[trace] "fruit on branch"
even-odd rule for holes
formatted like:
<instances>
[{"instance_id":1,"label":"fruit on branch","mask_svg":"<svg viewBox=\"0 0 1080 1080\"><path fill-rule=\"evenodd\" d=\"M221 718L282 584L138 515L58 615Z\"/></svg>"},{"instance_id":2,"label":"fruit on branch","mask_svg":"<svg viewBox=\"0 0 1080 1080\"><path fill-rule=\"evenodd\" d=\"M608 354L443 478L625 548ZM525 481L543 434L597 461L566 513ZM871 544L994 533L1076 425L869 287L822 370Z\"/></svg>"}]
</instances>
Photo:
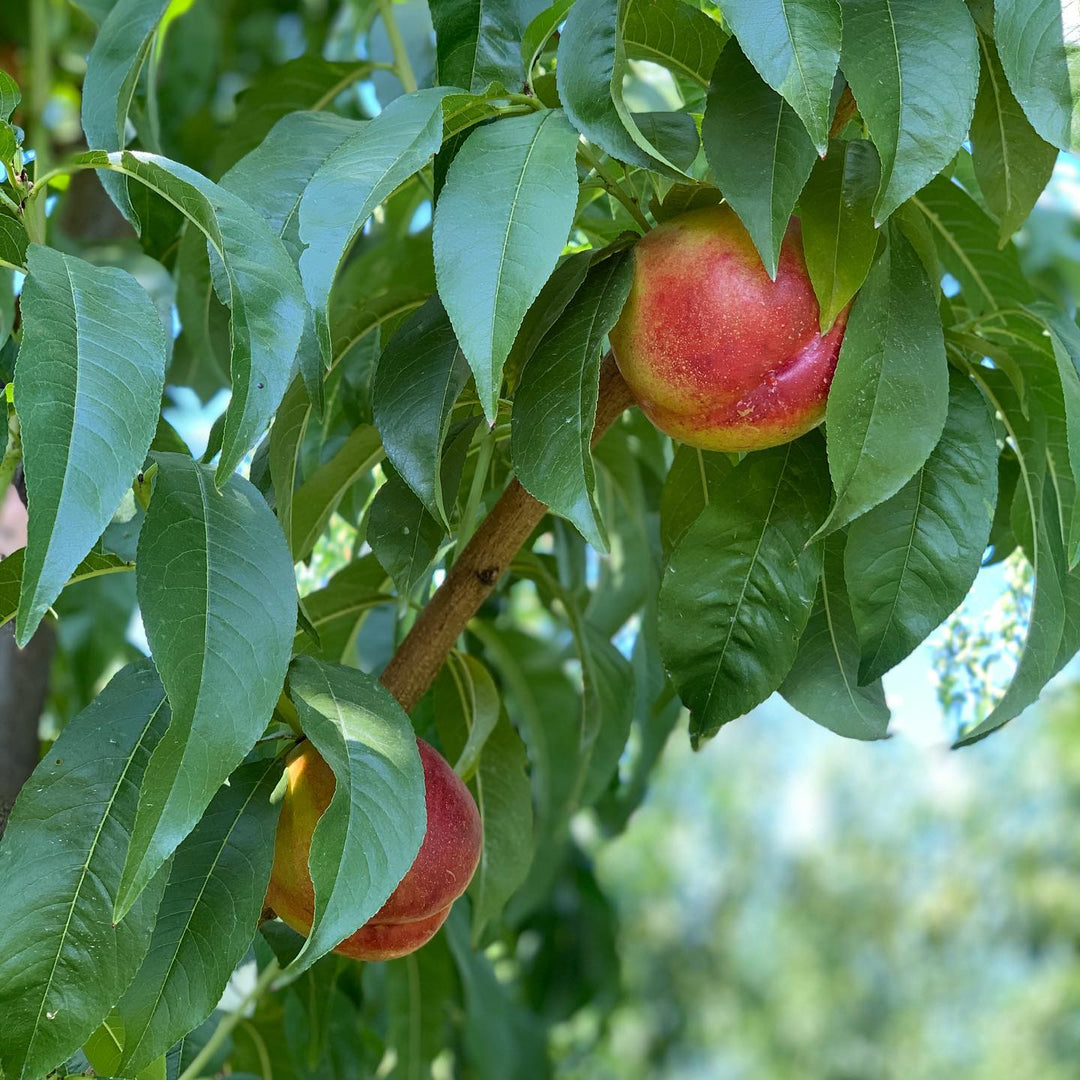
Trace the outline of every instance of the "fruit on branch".
<instances>
[{"instance_id":1,"label":"fruit on branch","mask_svg":"<svg viewBox=\"0 0 1080 1080\"><path fill-rule=\"evenodd\" d=\"M413 952L432 938L447 917L454 901L466 890L479 862L482 839L481 818L471 794L443 757L426 742L417 740L424 772L427 810L427 829L418 856L381 909L333 951L368 962L388 960ZM310 742L305 742L291 755L287 769L287 785L277 829L273 868L266 903L292 928L305 935L313 924L314 896L308 868L308 854L315 825L333 797L335 775Z\"/></svg>"},{"instance_id":2,"label":"fruit on branch","mask_svg":"<svg viewBox=\"0 0 1080 1080\"><path fill-rule=\"evenodd\" d=\"M691 211L655 228L636 244L633 286L621 316L610 336L616 362L640 407L658 428L682 442L705 449L731 452L761 449L785 443L807 432L822 420L847 318L845 309L825 335L820 333L818 305L804 261L799 222L792 218L781 249L776 280L770 280L747 232L729 205Z\"/></svg>"}]
</instances>

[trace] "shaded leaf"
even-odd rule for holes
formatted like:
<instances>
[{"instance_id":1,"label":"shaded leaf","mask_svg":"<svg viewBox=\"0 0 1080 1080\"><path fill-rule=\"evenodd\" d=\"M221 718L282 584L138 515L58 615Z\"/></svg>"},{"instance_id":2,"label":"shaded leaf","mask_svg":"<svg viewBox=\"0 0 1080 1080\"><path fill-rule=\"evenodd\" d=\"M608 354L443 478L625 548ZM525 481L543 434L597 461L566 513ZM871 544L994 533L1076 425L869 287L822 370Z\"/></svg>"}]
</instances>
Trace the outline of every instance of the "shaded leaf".
<instances>
[{"instance_id":1,"label":"shaded leaf","mask_svg":"<svg viewBox=\"0 0 1080 1080\"><path fill-rule=\"evenodd\" d=\"M725 454L706 451L679 444L663 487L660 504L660 532L663 555L667 557L715 494L722 492L734 467L732 459Z\"/></svg>"}]
</instances>

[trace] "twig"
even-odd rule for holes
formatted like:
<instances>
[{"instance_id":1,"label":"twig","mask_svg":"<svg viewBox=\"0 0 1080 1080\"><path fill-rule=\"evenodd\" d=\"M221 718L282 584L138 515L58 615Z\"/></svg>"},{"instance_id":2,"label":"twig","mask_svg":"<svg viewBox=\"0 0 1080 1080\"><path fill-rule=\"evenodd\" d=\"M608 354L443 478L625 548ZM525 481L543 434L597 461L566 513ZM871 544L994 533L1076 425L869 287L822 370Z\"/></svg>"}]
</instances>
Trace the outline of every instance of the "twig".
<instances>
[{"instance_id":1,"label":"twig","mask_svg":"<svg viewBox=\"0 0 1080 1080\"><path fill-rule=\"evenodd\" d=\"M833 139L839 136L857 111L857 104L849 86L845 86L837 106L829 133L829 138Z\"/></svg>"},{"instance_id":2,"label":"twig","mask_svg":"<svg viewBox=\"0 0 1080 1080\"><path fill-rule=\"evenodd\" d=\"M397 650L380 679L407 711L412 710L431 684L468 623L498 583L514 557L543 518L547 508L525 491L517 480L512 481L459 556ZM610 354L602 364L597 412L592 439L594 444L631 403L633 399Z\"/></svg>"}]
</instances>

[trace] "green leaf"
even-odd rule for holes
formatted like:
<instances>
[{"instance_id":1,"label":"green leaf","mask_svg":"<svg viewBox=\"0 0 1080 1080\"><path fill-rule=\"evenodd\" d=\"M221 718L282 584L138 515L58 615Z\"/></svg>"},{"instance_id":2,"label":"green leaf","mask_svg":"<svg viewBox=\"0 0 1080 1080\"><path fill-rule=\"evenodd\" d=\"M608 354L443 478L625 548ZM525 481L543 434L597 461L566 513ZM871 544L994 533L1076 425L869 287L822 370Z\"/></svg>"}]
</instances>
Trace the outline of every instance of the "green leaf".
<instances>
[{"instance_id":1,"label":"green leaf","mask_svg":"<svg viewBox=\"0 0 1080 1080\"><path fill-rule=\"evenodd\" d=\"M367 474L382 460L383 452L378 433L372 425L359 425L331 458L318 467L313 473L294 493L292 503L292 525L289 545L294 562L307 558L347 491L361 478Z\"/></svg>"},{"instance_id":2,"label":"green leaf","mask_svg":"<svg viewBox=\"0 0 1080 1080\"><path fill-rule=\"evenodd\" d=\"M623 101L622 91L623 77L628 71L623 29L630 17L628 0L578 0L570 10L561 33L556 71L558 95L573 126L609 155L623 162L656 171L677 181L684 174L649 143Z\"/></svg>"},{"instance_id":3,"label":"green leaf","mask_svg":"<svg viewBox=\"0 0 1080 1080\"><path fill-rule=\"evenodd\" d=\"M726 454L705 451L685 445L679 445L664 483L660 504L660 536L665 560L713 497L724 492L734 465L732 459Z\"/></svg>"},{"instance_id":4,"label":"green leaf","mask_svg":"<svg viewBox=\"0 0 1080 1080\"><path fill-rule=\"evenodd\" d=\"M695 741L714 734L722 725L750 710L778 688L791 669L815 596L822 565L821 545L808 543L826 513L829 487L820 437L815 434L781 447L748 455L732 472L722 491L717 493L682 537L669 560L659 597L659 639L662 658L679 694L691 712L691 734Z\"/></svg>"},{"instance_id":5,"label":"green leaf","mask_svg":"<svg viewBox=\"0 0 1080 1080\"><path fill-rule=\"evenodd\" d=\"M20 548L0 561L0 627L14 618L18 609L25 554L25 548ZM91 552L77 566L65 584L69 585L100 576L134 570L134 563L126 561L112 554Z\"/></svg>"},{"instance_id":6,"label":"green leaf","mask_svg":"<svg viewBox=\"0 0 1080 1080\"><path fill-rule=\"evenodd\" d=\"M88 58L82 93L82 125L89 149L115 152L123 150L127 143L126 129L140 75L171 0L117 0L100 27ZM126 219L138 227L139 218L128 197L126 178L106 173L99 179Z\"/></svg>"},{"instance_id":7,"label":"green leaf","mask_svg":"<svg viewBox=\"0 0 1080 1080\"><path fill-rule=\"evenodd\" d=\"M392 579L399 596L407 597L428 571L446 534L444 527L431 515L411 489L391 467L384 466L388 481L376 493L369 512L367 527L367 540L376 557Z\"/></svg>"},{"instance_id":8,"label":"green leaf","mask_svg":"<svg viewBox=\"0 0 1080 1080\"><path fill-rule=\"evenodd\" d=\"M467 654L452 652L434 686L436 724L443 748L449 759L454 761L454 770L466 783L473 778L484 746L500 718L500 696L489 671L479 660Z\"/></svg>"},{"instance_id":9,"label":"green leaf","mask_svg":"<svg viewBox=\"0 0 1080 1080\"><path fill-rule=\"evenodd\" d=\"M962 602L976 576L987 545L997 497L997 449L992 418L981 395L966 378L953 373L950 379L949 410L942 437L922 468L899 492L850 525L845 560L848 589L860 650L858 669L860 685L876 679L903 659Z\"/></svg>"},{"instance_id":10,"label":"green leaf","mask_svg":"<svg viewBox=\"0 0 1080 1080\"><path fill-rule=\"evenodd\" d=\"M832 115L830 102L841 49L841 8L837 0L737 0L718 0L721 11L738 40L741 48L760 75L798 114L819 153L825 155Z\"/></svg>"},{"instance_id":11,"label":"green leaf","mask_svg":"<svg viewBox=\"0 0 1080 1080\"><path fill-rule=\"evenodd\" d=\"M273 860L275 831L281 803L271 803L270 796L283 771L277 759L263 759L240 766L218 792L195 829L177 849L146 959L115 1011L123 1024L123 1055L117 1068L125 1075L135 1074L160 1057L179 1039L202 1023L216 1007L234 969L247 952L259 921Z\"/></svg>"},{"instance_id":12,"label":"green leaf","mask_svg":"<svg viewBox=\"0 0 1080 1080\"><path fill-rule=\"evenodd\" d=\"M999 251L998 230L995 224L970 196L954 183L939 176L910 201L925 217L931 227L942 262L960 284L964 302L975 315L1001 307L1012 307L1033 301L1035 296L1031 285L1023 273L1016 250L1011 244Z\"/></svg>"},{"instance_id":13,"label":"green leaf","mask_svg":"<svg viewBox=\"0 0 1080 1080\"><path fill-rule=\"evenodd\" d=\"M823 332L827 331L864 282L872 264L879 238L873 219L872 206L879 179L878 158L871 144L862 140L832 143L827 157L816 164L798 201L805 261L820 306L820 324Z\"/></svg>"},{"instance_id":14,"label":"green leaf","mask_svg":"<svg viewBox=\"0 0 1080 1080\"><path fill-rule=\"evenodd\" d=\"M288 384L304 321L304 299L298 275L284 246L258 214L236 196L183 165L152 155L131 153L109 154L90 152L75 159L79 165L116 171L137 179L178 207L204 234L222 264L228 289L225 299L232 310L232 396L227 412L223 448L215 476L220 487L262 436Z\"/></svg>"},{"instance_id":15,"label":"green leaf","mask_svg":"<svg viewBox=\"0 0 1080 1080\"><path fill-rule=\"evenodd\" d=\"M602 552L607 550L607 538L596 501L594 469L590 445L596 413L602 343L619 318L632 282L632 263L628 252L606 259L592 270L524 368L515 399L512 423L512 456L519 482L536 498L571 521L593 547Z\"/></svg>"},{"instance_id":16,"label":"green leaf","mask_svg":"<svg viewBox=\"0 0 1080 1080\"><path fill-rule=\"evenodd\" d=\"M1046 416L1037 399L1030 402L1026 416L1014 389L1004 372L977 367L972 370L991 406L1001 418L1017 453L1021 475L1016 498L1026 525L1026 533L1017 534L1033 566L1035 582L1024 647L1006 692L986 717L963 731L956 745L972 744L1015 717L1035 701L1060 664L1059 655L1066 623L1064 590L1067 568L1053 492L1047 476Z\"/></svg>"},{"instance_id":17,"label":"green leaf","mask_svg":"<svg viewBox=\"0 0 1080 1080\"><path fill-rule=\"evenodd\" d=\"M1001 63L1012 90L1034 128L1043 139L1066 151L1080 149L1080 24L1080 16L1074 0L994 0L994 32Z\"/></svg>"},{"instance_id":18,"label":"green leaf","mask_svg":"<svg viewBox=\"0 0 1080 1080\"><path fill-rule=\"evenodd\" d=\"M437 46L437 83L480 92L493 81L515 89L520 87L526 78L519 43L534 6L504 0L433 0L430 5Z\"/></svg>"},{"instance_id":19,"label":"green leaf","mask_svg":"<svg viewBox=\"0 0 1080 1080\"><path fill-rule=\"evenodd\" d=\"M627 0L622 32L623 44L628 59L644 60L661 65L676 75L685 77L706 88L728 36L719 23L697 8L680 0Z\"/></svg>"},{"instance_id":20,"label":"green leaf","mask_svg":"<svg viewBox=\"0 0 1080 1080\"><path fill-rule=\"evenodd\" d=\"M298 211L303 194L315 173L343 143L363 130L365 123L322 112L296 112L287 115L277 122L260 144L232 167L221 179L221 185L241 197L258 212L282 240L294 263L298 263L304 248L299 235ZM299 347L300 369L312 401L322 408L323 368L311 310L305 317L304 334Z\"/></svg>"},{"instance_id":21,"label":"green leaf","mask_svg":"<svg viewBox=\"0 0 1080 1080\"><path fill-rule=\"evenodd\" d=\"M976 97L979 59L974 26L962 0L938 0L931 7L916 0L843 0L843 44L841 65L881 160L881 181L873 212L879 224L948 164L967 136Z\"/></svg>"},{"instance_id":22,"label":"green leaf","mask_svg":"<svg viewBox=\"0 0 1080 1080\"><path fill-rule=\"evenodd\" d=\"M533 859L533 811L527 757L521 739L504 712L484 745L474 780L477 801L483 824L483 844L479 864L470 888L473 905L472 937L475 944L481 942L485 927L503 911L507 903L526 878Z\"/></svg>"},{"instance_id":23,"label":"green leaf","mask_svg":"<svg viewBox=\"0 0 1080 1080\"><path fill-rule=\"evenodd\" d=\"M1010 89L991 37L979 30L978 37L982 59L981 77L971 129L972 160L979 186L988 207L1000 222L999 242L1003 244L1023 224L1052 175L1057 156L1057 149L1042 139L1031 125Z\"/></svg>"},{"instance_id":24,"label":"green leaf","mask_svg":"<svg viewBox=\"0 0 1080 1080\"><path fill-rule=\"evenodd\" d=\"M8 121L21 101L21 92L14 78L5 71L0 70L0 120Z\"/></svg>"},{"instance_id":25,"label":"green leaf","mask_svg":"<svg viewBox=\"0 0 1080 1080\"><path fill-rule=\"evenodd\" d=\"M316 650L309 640L299 638L294 648L298 653L317 654L337 662L343 661L358 625L376 605L395 602L394 596L384 590L388 576L371 553L351 563L332 577L326 586L305 596L304 603L312 624L319 636L320 644Z\"/></svg>"},{"instance_id":26,"label":"green leaf","mask_svg":"<svg viewBox=\"0 0 1080 1080\"><path fill-rule=\"evenodd\" d=\"M93 1033L134 976L148 948L167 874L159 874L119 924L113 924L113 906L124 856L134 822L141 781L151 753L170 721L164 692L149 660L125 667L87 708L69 723L21 791L0 846L0 867L5 885L0 894L0 1062L9 1080L36 1080L64 1062Z\"/></svg>"},{"instance_id":27,"label":"green leaf","mask_svg":"<svg viewBox=\"0 0 1080 1080\"><path fill-rule=\"evenodd\" d=\"M801 120L789 104L762 81L750 63L732 42L728 44L715 69L702 128L702 139L709 165L722 192L749 232L771 279L776 277L779 254L794 207L816 160L814 145Z\"/></svg>"},{"instance_id":28,"label":"green leaf","mask_svg":"<svg viewBox=\"0 0 1080 1080\"><path fill-rule=\"evenodd\" d=\"M21 300L24 327L15 382L17 409L22 428L29 513L27 546L16 629L17 642L24 647L36 630L43 616L105 529L145 459L155 433L165 374L165 336L151 300L133 276L116 267L100 267L36 244L29 249L29 272Z\"/></svg>"},{"instance_id":29,"label":"green leaf","mask_svg":"<svg viewBox=\"0 0 1080 1080\"><path fill-rule=\"evenodd\" d=\"M138 596L147 638L171 704L174 719L149 764L115 909L121 918L156 871L195 826L221 784L245 756L267 724L282 687L296 624L296 593L291 559L277 522L256 489L240 476L232 476L221 492L214 488L212 470L180 455L159 453L154 493L140 533L137 560Z\"/></svg>"},{"instance_id":30,"label":"green leaf","mask_svg":"<svg viewBox=\"0 0 1080 1080\"><path fill-rule=\"evenodd\" d=\"M237 97L236 117L225 136L221 138L215 152L216 175L223 174L248 153L258 147L278 121L296 111L309 110L318 112L328 108L353 85L372 73L371 61L351 62L331 62L316 54L299 56L283 64L270 64L254 83Z\"/></svg>"},{"instance_id":31,"label":"green leaf","mask_svg":"<svg viewBox=\"0 0 1080 1080\"><path fill-rule=\"evenodd\" d=\"M457 978L444 936L440 933L424 948L385 965L385 998L388 1017L387 1046L395 1051L396 1060L388 1080L424 1080L431 1075L431 1063L447 1046L447 1021L457 997Z\"/></svg>"},{"instance_id":32,"label":"green leaf","mask_svg":"<svg viewBox=\"0 0 1080 1080\"><path fill-rule=\"evenodd\" d=\"M829 466L837 498L822 531L834 531L894 494L920 469L941 436L948 405L948 372L942 328L933 289L913 248L897 230L893 230L889 246L877 260L852 308L829 395L826 414Z\"/></svg>"},{"instance_id":33,"label":"green leaf","mask_svg":"<svg viewBox=\"0 0 1080 1080\"><path fill-rule=\"evenodd\" d=\"M0 210L0 263L16 270L24 270L26 263L27 250L29 242L27 234L23 225L19 220Z\"/></svg>"},{"instance_id":34,"label":"green leaf","mask_svg":"<svg viewBox=\"0 0 1080 1080\"><path fill-rule=\"evenodd\" d=\"M314 922L305 944L289 969L302 972L378 912L413 862L427 830L424 774L410 720L395 700L375 679L359 671L301 656L290 667L289 694L298 711L303 731L335 774L335 793L314 829L308 861L315 894Z\"/></svg>"},{"instance_id":35,"label":"green leaf","mask_svg":"<svg viewBox=\"0 0 1080 1080\"><path fill-rule=\"evenodd\" d=\"M575 0L556 0L552 4L541 11L530 21L521 36L521 56L523 64L523 70L526 80L531 80L534 67L552 35L564 21Z\"/></svg>"},{"instance_id":36,"label":"green leaf","mask_svg":"<svg viewBox=\"0 0 1080 1080\"><path fill-rule=\"evenodd\" d=\"M844 579L844 537L835 533L824 542L825 554L817 600L800 641L794 664L779 691L792 706L814 721L844 737L865 740L885 738L891 714L879 679L863 687L858 681L859 647Z\"/></svg>"},{"instance_id":37,"label":"green leaf","mask_svg":"<svg viewBox=\"0 0 1080 1080\"><path fill-rule=\"evenodd\" d=\"M324 362L329 364L333 356L328 309L331 285L353 241L377 206L411 175L423 167L442 142L442 101L453 88L439 87L403 95L390 103L377 117L339 147L315 173L302 196L299 213L299 240L307 246L300 258L300 271L313 315Z\"/></svg>"},{"instance_id":38,"label":"green leaf","mask_svg":"<svg viewBox=\"0 0 1080 1080\"><path fill-rule=\"evenodd\" d=\"M459 349L453 329L439 299L435 295L400 327L381 354L372 389L373 415L389 460L434 518L449 527L440 478L442 452L454 404L469 378L469 367Z\"/></svg>"},{"instance_id":39,"label":"green leaf","mask_svg":"<svg viewBox=\"0 0 1080 1080\"><path fill-rule=\"evenodd\" d=\"M527 311L554 270L571 229L577 200L576 135L561 110L547 110L526 116L507 118L473 131L451 164L434 216L434 253L439 293L476 381L478 394L489 421L494 423L502 381L503 367Z\"/></svg>"}]
</instances>

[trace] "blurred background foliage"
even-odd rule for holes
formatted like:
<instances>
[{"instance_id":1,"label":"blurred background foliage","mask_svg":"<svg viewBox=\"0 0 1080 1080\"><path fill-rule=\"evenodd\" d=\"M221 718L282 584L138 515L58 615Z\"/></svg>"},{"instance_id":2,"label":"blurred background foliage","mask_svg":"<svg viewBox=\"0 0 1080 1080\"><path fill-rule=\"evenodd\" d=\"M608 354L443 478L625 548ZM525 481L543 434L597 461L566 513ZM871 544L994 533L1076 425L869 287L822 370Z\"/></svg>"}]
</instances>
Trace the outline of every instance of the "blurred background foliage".
<instances>
[{"instance_id":1,"label":"blurred background foliage","mask_svg":"<svg viewBox=\"0 0 1080 1080\"><path fill-rule=\"evenodd\" d=\"M410 985L422 985L434 1040L451 1021L469 1049L470 1075L575 1080L866 1080L953 1077L975 1080L1072 1080L1080 1063L1080 684L1069 668L1043 703L996 738L956 753L946 749L962 713L1002 684L1015 656L1008 643L991 654L989 628L1023 627L1030 583L1014 562L987 567L961 612L886 680L896 737L875 745L844 741L805 721L775 698L692 754L681 716L667 736L674 711L637 731L620 769L628 776L664 749L643 804L603 800L548 846L480 962L467 950L468 914L460 911L432 946L398 964L359 967L330 956L283 993L264 1000L233 1029L216 1062L223 1071L286 1079L399 1075L384 1047ZM332 60L389 58L389 48L373 4L283 0L177 0L158 75L162 151L218 178L274 121L253 108L260 86L281 86L282 65L313 52ZM119 574L74 586L60 600L57 649L44 735L54 735L124 663L144 650L131 577ZM567 628L523 581L492 612L494 632L478 645L501 675L510 711L531 707L553 719L575 709ZM1073 311L1080 291L1080 163L1065 155L1020 241L1027 275ZM43 117L57 156L79 148L79 88L94 24L108 0L48 5L54 51ZM170 280L138 250L87 173L85 192L61 205L58 243L95 260L125 264L169 299ZM196 378L180 337L176 359L199 394L176 391L169 416L198 453L222 407L223 374L205 362ZM301 571L302 592L314 591L364 548L345 512ZM27 85L27 4L0 4L0 65ZM423 211L411 204L369 236L361 258L428 241ZM386 661L395 613L379 608L357 626L349 659L372 671ZM417 72L433 63L430 20L422 0L395 6ZM348 88L344 111L369 116L401 89L389 73ZM601 572L556 524L549 547L565 575ZM602 448L603 483L618 484L620 440L650 438L629 419ZM514 698L512 663L549 672L542 695L530 704ZM664 101L673 90L640 64L631 93ZM459 1076L460 1052L450 1040L434 1065L436 1078ZM243 998L251 970L240 970L222 1010ZM642 466L632 479L655 505L655 481ZM618 551L607 598L618 605ZM333 433L322 432L321 453L333 452ZM155 254L167 268L178 254L168 249ZM619 640L630 655L637 626ZM200 1045L194 1036L183 1051L188 1061Z\"/></svg>"}]
</instances>

